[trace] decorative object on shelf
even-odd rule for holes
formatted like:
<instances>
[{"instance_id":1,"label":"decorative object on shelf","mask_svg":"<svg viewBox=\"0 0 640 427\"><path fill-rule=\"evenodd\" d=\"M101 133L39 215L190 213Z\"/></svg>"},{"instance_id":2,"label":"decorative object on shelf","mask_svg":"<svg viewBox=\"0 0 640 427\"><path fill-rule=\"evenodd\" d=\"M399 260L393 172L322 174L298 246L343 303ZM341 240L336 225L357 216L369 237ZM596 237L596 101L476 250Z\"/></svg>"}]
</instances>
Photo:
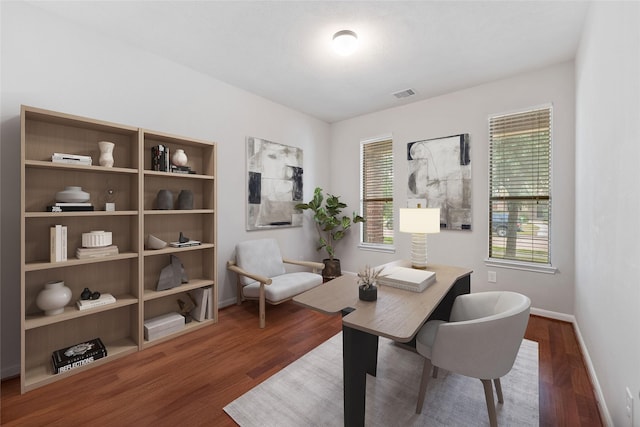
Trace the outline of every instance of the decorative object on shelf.
<instances>
[{"instance_id":1,"label":"decorative object on shelf","mask_svg":"<svg viewBox=\"0 0 640 427\"><path fill-rule=\"evenodd\" d=\"M109 167L113 167L114 164L113 151L115 144L111 142L107 141L99 141L98 144L100 150L100 154L99 161L100 166Z\"/></svg>"},{"instance_id":2,"label":"decorative object on shelf","mask_svg":"<svg viewBox=\"0 0 640 427\"><path fill-rule=\"evenodd\" d=\"M322 274L325 282L341 275L340 259L335 258L335 251L334 247L337 241L342 239L352 224L364 222L366 221L362 216L357 215L354 211L351 218L341 214L342 210L348 206L340 201L338 196L327 194L326 202L321 188L317 187L314 191L314 196L312 200L307 203L296 204L295 208L301 210L311 210L314 216L313 217L319 237L317 250L325 249L330 258L322 260L325 265Z\"/></svg>"},{"instance_id":3,"label":"decorative object on shelf","mask_svg":"<svg viewBox=\"0 0 640 427\"><path fill-rule=\"evenodd\" d=\"M184 283L188 283L188 279L183 265L179 258L173 255L170 255L170 263L162 269L160 275L157 286L157 291L160 291L170 289L179 286Z\"/></svg>"},{"instance_id":4,"label":"decorative object on shelf","mask_svg":"<svg viewBox=\"0 0 640 427\"><path fill-rule=\"evenodd\" d=\"M56 193L55 198L56 202L73 203L81 203L88 202L90 198L90 194L82 190L82 187L78 186L66 186L65 189Z\"/></svg>"},{"instance_id":5,"label":"decorative object on shelf","mask_svg":"<svg viewBox=\"0 0 640 427\"><path fill-rule=\"evenodd\" d=\"M116 209L116 203L115 203L117 196L116 190L113 188L109 186L103 195L103 199L102 201L104 206L104 210L107 211L115 211ZM108 181L107 184L109 184Z\"/></svg>"},{"instance_id":6,"label":"decorative object on shelf","mask_svg":"<svg viewBox=\"0 0 640 427\"><path fill-rule=\"evenodd\" d=\"M411 258L412 268L419 269L426 269L427 263L427 234L440 233L440 208L419 208L401 208L399 211L399 232L412 233Z\"/></svg>"},{"instance_id":7,"label":"decorative object on shelf","mask_svg":"<svg viewBox=\"0 0 640 427\"><path fill-rule=\"evenodd\" d=\"M176 247L180 248L182 247L197 246L201 244L201 242L200 241L192 240L184 235L181 231L180 234L178 241L174 242L170 242L169 245L172 247Z\"/></svg>"},{"instance_id":8,"label":"decorative object on shelf","mask_svg":"<svg viewBox=\"0 0 640 427\"><path fill-rule=\"evenodd\" d=\"M156 209L161 210L169 210L173 209L173 194L170 190L162 189L158 191L156 198Z\"/></svg>"},{"instance_id":9,"label":"decorative object on shelf","mask_svg":"<svg viewBox=\"0 0 640 427\"><path fill-rule=\"evenodd\" d=\"M440 225L441 229L471 230L472 210L472 183L469 134L460 134L444 137L407 143L408 177L407 198L409 202L409 207L415 207L413 200L421 200L425 202L421 205L426 208L440 208Z\"/></svg>"},{"instance_id":10,"label":"decorative object on shelf","mask_svg":"<svg viewBox=\"0 0 640 427\"><path fill-rule=\"evenodd\" d=\"M151 341L172 334L179 331L184 328L185 322L185 317L176 312L169 313L151 318L144 321L144 340Z\"/></svg>"},{"instance_id":11,"label":"decorative object on shelf","mask_svg":"<svg viewBox=\"0 0 640 427\"><path fill-rule=\"evenodd\" d=\"M194 205L193 202L194 197L193 196L193 192L190 190L181 190L179 194L177 203L178 205L178 209L183 210L192 210Z\"/></svg>"},{"instance_id":12,"label":"decorative object on shelf","mask_svg":"<svg viewBox=\"0 0 640 427\"><path fill-rule=\"evenodd\" d=\"M156 250L161 249L167 246L167 242L164 241L153 235L149 234L147 238L147 240L146 245L148 249Z\"/></svg>"},{"instance_id":13,"label":"decorative object on shelf","mask_svg":"<svg viewBox=\"0 0 640 427\"><path fill-rule=\"evenodd\" d=\"M192 310L196 307L197 303L193 296L189 293L187 293L188 299L189 297L189 302L186 302L181 299L177 299L178 306L180 307L180 313L185 319L185 323L190 323L193 319L191 314Z\"/></svg>"},{"instance_id":14,"label":"decorative object on shelf","mask_svg":"<svg viewBox=\"0 0 640 427\"><path fill-rule=\"evenodd\" d=\"M38 295L36 299L36 303L37 307L44 311L46 316L60 314L64 312L64 307L71 301L72 293L70 289L64 285L64 281L53 281L45 283L44 288Z\"/></svg>"},{"instance_id":15,"label":"decorative object on shelf","mask_svg":"<svg viewBox=\"0 0 640 427\"><path fill-rule=\"evenodd\" d=\"M88 287L87 289L86 286L81 294L80 300L98 300L101 296L100 292L92 292Z\"/></svg>"},{"instance_id":16,"label":"decorative object on shelf","mask_svg":"<svg viewBox=\"0 0 640 427\"><path fill-rule=\"evenodd\" d=\"M180 243L185 243L189 241L190 239L188 237L184 236L183 232L181 230L178 241Z\"/></svg>"},{"instance_id":17,"label":"decorative object on shelf","mask_svg":"<svg viewBox=\"0 0 640 427\"><path fill-rule=\"evenodd\" d=\"M152 170L157 171L161 171L168 172L170 169L170 152L168 147L164 145L158 145L151 148L151 166Z\"/></svg>"},{"instance_id":18,"label":"decorative object on shelf","mask_svg":"<svg viewBox=\"0 0 640 427\"><path fill-rule=\"evenodd\" d=\"M91 231L87 233L82 233L82 246L85 248L91 248L111 246L112 242L112 232L101 231Z\"/></svg>"},{"instance_id":19,"label":"decorative object on shelf","mask_svg":"<svg viewBox=\"0 0 640 427\"><path fill-rule=\"evenodd\" d=\"M171 159L172 160L172 164L176 166L186 166L188 161L188 159L186 154L183 149L176 149L176 150Z\"/></svg>"},{"instance_id":20,"label":"decorative object on shelf","mask_svg":"<svg viewBox=\"0 0 640 427\"><path fill-rule=\"evenodd\" d=\"M296 209L295 204L303 202L303 150L299 148L285 145L254 137L247 137L246 141L247 171L247 222L246 227L247 231L286 227L298 227L302 226L303 215Z\"/></svg>"},{"instance_id":21,"label":"decorative object on shelf","mask_svg":"<svg viewBox=\"0 0 640 427\"><path fill-rule=\"evenodd\" d=\"M377 300L377 288L376 283L379 275L382 270L382 268L377 269L366 265L364 269L360 270L357 275L358 276L359 292L359 299L365 301L373 301Z\"/></svg>"}]
</instances>

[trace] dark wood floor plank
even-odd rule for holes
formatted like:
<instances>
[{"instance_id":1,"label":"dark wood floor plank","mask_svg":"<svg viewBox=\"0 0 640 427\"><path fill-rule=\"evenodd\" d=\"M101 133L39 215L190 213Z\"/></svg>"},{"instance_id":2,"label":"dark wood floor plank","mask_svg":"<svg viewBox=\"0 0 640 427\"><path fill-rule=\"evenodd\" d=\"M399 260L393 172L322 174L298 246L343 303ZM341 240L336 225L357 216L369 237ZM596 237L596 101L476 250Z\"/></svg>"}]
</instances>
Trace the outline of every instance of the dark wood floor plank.
<instances>
[{"instance_id":1,"label":"dark wood floor plank","mask_svg":"<svg viewBox=\"0 0 640 427\"><path fill-rule=\"evenodd\" d=\"M18 378L2 381L1 422L2 426L73 426L77 425L106 426L122 425L157 426L235 426L234 422L223 411L224 406L340 331L341 321L339 316L326 316L290 303L267 307L267 329L258 329L257 304L246 303L220 310L220 323L158 345L21 395ZM539 342L539 397L541 426L602 426L594 395L571 324L531 315L525 338Z\"/></svg>"}]
</instances>

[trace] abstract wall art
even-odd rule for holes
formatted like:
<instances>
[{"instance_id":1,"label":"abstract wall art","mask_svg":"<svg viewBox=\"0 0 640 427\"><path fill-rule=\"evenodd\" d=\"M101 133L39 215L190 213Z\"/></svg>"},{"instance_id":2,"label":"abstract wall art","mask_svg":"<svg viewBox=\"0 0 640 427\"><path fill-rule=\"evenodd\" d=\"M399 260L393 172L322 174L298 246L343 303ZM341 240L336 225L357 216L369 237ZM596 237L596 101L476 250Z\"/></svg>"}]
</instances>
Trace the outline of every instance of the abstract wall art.
<instances>
[{"instance_id":1,"label":"abstract wall art","mask_svg":"<svg viewBox=\"0 0 640 427\"><path fill-rule=\"evenodd\" d=\"M412 205L411 201L417 199L426 200L426 208L441 208L441 229L462 230L471 230L472 221L471 188L471 162L470 157L469 134L460 134L446 137L410 142L407 146L407 157L409 166L408 175L408 204Z\"/></svg>"},{"instance_id":2,"label":"abstract wall art","mask_svg":"<svg viewBox=\"0 0 640 427\"><path fill-rule=\"evenodd\" d=\"M303 191L303 150L299 148L285 145L253 137L247 137L246 142L247 168L247 210L246 214L247 222L246 227L247 231L273 228L301 226L303 217L301 212L295 209L295 204L302 203Z\"/></svg>"}]
</instances>

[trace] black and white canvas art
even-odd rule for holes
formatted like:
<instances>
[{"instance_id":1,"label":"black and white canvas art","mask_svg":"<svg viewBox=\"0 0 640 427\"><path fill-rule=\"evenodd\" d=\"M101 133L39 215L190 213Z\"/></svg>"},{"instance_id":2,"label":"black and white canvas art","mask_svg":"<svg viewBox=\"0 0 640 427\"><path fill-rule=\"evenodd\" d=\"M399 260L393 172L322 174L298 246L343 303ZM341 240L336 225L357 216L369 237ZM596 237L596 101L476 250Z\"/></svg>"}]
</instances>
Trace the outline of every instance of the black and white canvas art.
<instances>
[{"instance_id":1,"label":"black and white canvas art","mask_svg":"<svg viewBox=\"0 0 640 427\"><path fill-rule=\"evenodd\" d=\"M253 137L247 137L246 143L247 163L247 230L254 230L285 227L302 226L302 213L295 210L295 204L302 203L303 191L303 150L299 148L285 145Z\"/></svg>"},{"instance_id":2,"label":"black and white canvas art","mask_svg":"<svg viewBox=\"0 0 640 427\"><path fill-rule=\"evenodd\" d=\"M408 177L408 197L410 206L416 206L415 199L425 200L427 208L440 208L441 222L441 229L466 230L471 230L472 221L471 188L471 164L469 146L469 134L461 134L446 137L417 141L408 143L407 150L407 157L409 166Z\"/></svg>"}]
</instances>

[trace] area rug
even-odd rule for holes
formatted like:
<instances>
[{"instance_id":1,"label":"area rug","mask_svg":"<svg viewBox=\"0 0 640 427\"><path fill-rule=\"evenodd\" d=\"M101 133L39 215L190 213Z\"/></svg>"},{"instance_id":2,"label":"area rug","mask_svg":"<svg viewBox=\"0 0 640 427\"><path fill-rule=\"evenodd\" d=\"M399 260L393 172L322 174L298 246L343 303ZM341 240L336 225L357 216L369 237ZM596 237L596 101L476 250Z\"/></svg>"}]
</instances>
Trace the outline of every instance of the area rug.
<instances>
[{"instance_id":1,"label":"area rug","mask_svg":"<svg viewBox=\"0 0 640 427\"><path fill-rule=\"evenodd\" d=\"M489 424L483 388L481 381L440 370L437 379L430 379L421 415L415 414L415 410L423 359L418 353L404 349L385 338L380 338L379 347L377 377L367 376L367 385L365 426L484 426ZM333 337L226 406L224 410L241 427L261 426L342 426L343 419L342 333ZM497 419L500 426L539 426L538 395L538 344L524 339L512 371L501 379L505 404L497 404Z\"/></svg>"}]
</instances>

